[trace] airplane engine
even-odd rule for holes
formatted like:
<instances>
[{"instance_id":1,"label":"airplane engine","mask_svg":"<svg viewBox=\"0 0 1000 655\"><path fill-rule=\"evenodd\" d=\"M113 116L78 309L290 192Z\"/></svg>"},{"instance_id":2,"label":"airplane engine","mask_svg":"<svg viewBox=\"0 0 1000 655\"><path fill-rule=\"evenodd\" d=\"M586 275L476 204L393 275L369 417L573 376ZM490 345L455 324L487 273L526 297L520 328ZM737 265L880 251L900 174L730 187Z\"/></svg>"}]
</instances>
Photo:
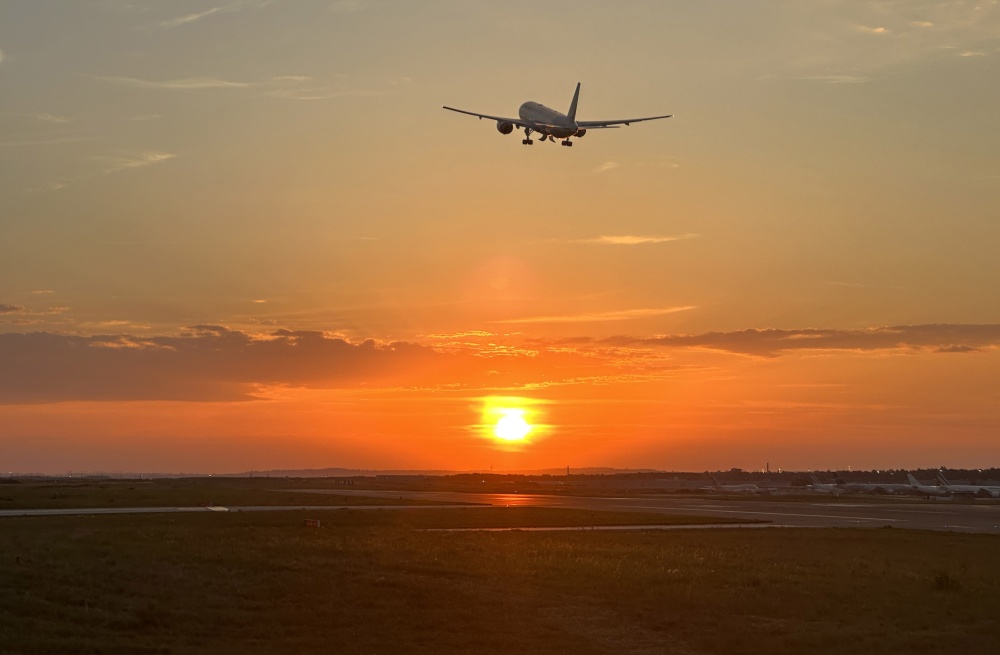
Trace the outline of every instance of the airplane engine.
<instances>
[{"instance_id":1,"label":"airplane engine","mask_svg":"<svg viewBox=\"0 0 1000 655\"><path fill-rule=\"evenodd\" d=\"M573 135L579 138L581 138L586 134L587 130L585 129L580 129Z\"/></svg>"},{"instance_id":2,"label":"airplane engine","mask_svg":"<svg viewBox=\"0 0 1000 655\"><path fill-rule=\"evenodd\" d=\"M506 135L509 134L513 131L514 127L512 123L503 121L498 121L496 127L499 133Z\"/></svg>"}]
</instances>

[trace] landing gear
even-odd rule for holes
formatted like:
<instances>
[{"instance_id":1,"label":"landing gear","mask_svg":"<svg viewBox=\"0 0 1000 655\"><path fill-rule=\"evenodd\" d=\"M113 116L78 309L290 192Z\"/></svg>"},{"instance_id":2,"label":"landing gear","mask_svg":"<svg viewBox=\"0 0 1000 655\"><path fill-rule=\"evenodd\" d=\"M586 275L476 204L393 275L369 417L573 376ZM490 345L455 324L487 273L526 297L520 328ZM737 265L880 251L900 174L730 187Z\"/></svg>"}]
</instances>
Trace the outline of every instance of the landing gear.
<instances>
[{"instance_id":1,"label":"landing gear","mask_svg":"<svg viewBox=\"0 0 1000 655\"><path fill-rule=\"evenodd\" d=\"M567 138L567 139L561 142L561 145L569 147L573 147L573 143Z\"/></svg>"},{"instance_id":2,"label":"landing gear","mask_svg":"<svg viewBox=\"0 0 1000 655\"><path fill-rule=\"evenodd\" d=\"M522 140L522 144L526 145L530 145L534 142L530 139L530 135L532 131L530 128L525 127L525 139Z\"/></svg>"}]
</instances>

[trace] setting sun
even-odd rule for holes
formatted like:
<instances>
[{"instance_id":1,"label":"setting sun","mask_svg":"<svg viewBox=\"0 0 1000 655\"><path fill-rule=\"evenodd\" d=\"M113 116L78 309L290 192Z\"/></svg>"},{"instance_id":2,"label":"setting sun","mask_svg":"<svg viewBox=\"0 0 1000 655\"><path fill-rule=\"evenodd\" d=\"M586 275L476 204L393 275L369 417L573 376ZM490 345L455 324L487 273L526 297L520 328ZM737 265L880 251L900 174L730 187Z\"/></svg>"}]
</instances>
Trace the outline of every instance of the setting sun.
<instances>
[{"instance_id":1,"label":"setting sun","mask_svg":"<svg viewBox=\"0 0 1000 655\"><path fill-rule=\"evenodd\" d=\"M538 408L541 401L524 397L490 396L481 399L481 420L477 427L481 436L501 445L506 449L518 449L531 443L546 430L547 426L542 424L542 416Z\"/></svg>"},{"instance_id":2,"label":"setting sun","mask_svg":"<svg viewBox=\"0 0 1000 655\"><path fill-rule=\"evenodd\" d=\"M501 410L504 414L496 423L493 430L496 437L503 440L510 441L519 441L525 438L532 428L524 418L524 410L512 409Z\"/></svg>"}]
</instances>

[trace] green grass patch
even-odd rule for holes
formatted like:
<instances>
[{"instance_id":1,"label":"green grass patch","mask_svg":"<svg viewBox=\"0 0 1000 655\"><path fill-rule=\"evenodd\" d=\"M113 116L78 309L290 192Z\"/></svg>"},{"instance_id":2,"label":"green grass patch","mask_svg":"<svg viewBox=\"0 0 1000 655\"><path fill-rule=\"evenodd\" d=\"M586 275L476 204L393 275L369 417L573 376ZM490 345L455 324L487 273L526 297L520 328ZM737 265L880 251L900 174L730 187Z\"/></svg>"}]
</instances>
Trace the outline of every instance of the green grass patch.
<instances>
[{"instance_id":1,"label":"green grass patch","mask_svg":"<svg viewBox=\"0 0 1000 655\"><path fill-rule=\"evenodd\" d=\"M386 509L253 513L19 518L0 520L0 651L14 654L71 653L544 653L879 654L924 650L932 643L935 653L991 652L1000 637L1000 536L893 530L809 529L606 532L437 532L414 528L570 524L603 519L582 510L493 508L390 510ZM670 517L626 514L627 522L662 521ZM306 518L320 518L324 528L303 527Z\"/></svg>"}]
</instances>

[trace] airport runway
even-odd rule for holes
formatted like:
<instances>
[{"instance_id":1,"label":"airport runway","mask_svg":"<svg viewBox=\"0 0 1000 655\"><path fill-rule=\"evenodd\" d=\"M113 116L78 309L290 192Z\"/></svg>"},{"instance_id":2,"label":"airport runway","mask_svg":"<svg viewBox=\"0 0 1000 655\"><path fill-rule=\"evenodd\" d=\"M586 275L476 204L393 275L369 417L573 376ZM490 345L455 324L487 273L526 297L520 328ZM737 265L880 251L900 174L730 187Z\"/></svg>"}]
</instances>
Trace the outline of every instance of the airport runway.
<instances>
[{"instance_id":1,"label":"airport runway","mask_svg":"<svg viewBox=\"0 0 1000 655\"><path fill-rule=\"evenodd\" d=\"M490 494L447 492L294 489L290 491L326 494L332 496L363 496L396 499L434 501L437 507L501 506L566 508L593 511L615 511L709 516L766 521L773 527L891 527L908 529L1000 534L1000 505L947 501L924 501L912 499L889 499L878 502L858 502L851 499L822 497L812 501L777 501L764 498L752 498L653 496L625 497L591 497L533 494ZM96 508L0 510L0 517L156 513L196 513L237 511L350 510L404 509L411 510L432 507L427 505L331 505L318 506L165 507Z\"/></svg>"},{"instance_id":2,"label":"airport runway","mask_svg":"<svg viewBox=\"0 0 1000 655\"><path fill-rule=\"evenodd\" d=\"M879 527L1000 534L1000 505L947 501L927 501L915 499L890 499L878 502L858 502L851 499L823 497L812 501L778 501L761 498L650 496L612 498L524 494L485 494L450 492L422 492L355 490L312 490L300 489L295 491L390 498L427 500L444 503L479 503L500 506L526 506L568 508L595 511L627 511L681 515L687 514L768 521L775 525L790 527Z\"/></svg>"}]
</instances>

